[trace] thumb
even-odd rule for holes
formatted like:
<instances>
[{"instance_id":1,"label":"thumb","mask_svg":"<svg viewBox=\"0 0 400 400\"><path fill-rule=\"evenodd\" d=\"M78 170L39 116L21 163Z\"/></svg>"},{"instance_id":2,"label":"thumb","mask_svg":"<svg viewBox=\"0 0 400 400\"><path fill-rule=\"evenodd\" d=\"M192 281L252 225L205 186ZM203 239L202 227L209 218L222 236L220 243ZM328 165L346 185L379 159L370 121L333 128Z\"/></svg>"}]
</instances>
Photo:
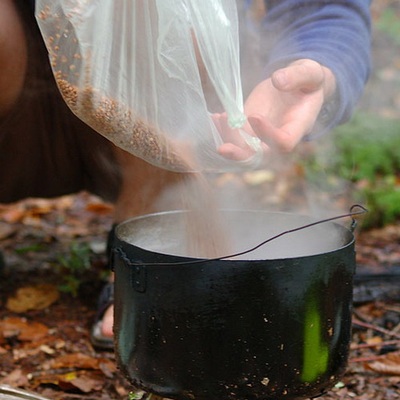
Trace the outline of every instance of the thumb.
<instances>
[{"instance_id":1,"label":"thumb","mask_svg":"<svg viewBox=\"0 0 400 400\"><path fill-rule=\"evenodd\" d=\"M286 67L278 70L273 73L271 77L272 82L276 89L283 91L291 91L300 90L304 92L312 92L318 90L322 87L324 80L324 72L320 64L312 60L299 60Z\"/></svg>"}]
</instances>

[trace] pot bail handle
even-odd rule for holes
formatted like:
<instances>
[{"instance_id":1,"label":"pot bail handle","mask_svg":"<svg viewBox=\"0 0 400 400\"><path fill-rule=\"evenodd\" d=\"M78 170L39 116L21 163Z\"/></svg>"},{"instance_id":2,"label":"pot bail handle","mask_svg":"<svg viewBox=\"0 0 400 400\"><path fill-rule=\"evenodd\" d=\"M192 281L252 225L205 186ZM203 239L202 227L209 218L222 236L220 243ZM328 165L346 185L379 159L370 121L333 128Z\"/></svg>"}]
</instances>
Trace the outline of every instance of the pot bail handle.
<instances>
[{"instance_id":1,"label":"pot bail handle","mask_svg":"<svg viewBox=\"0 0 400 400\"><path fill-rule=\"evenodd\" d=\"M124 263L130 267L140 267L137 271L139 276L143 271L144 280L146 275L146 266L177 265L191 265L200 263L230 259L250 253L270 242L282 236L328 222L351 217L352 221L349 230L352 234L357 226L357 222L355 216L367 213L369 211L363 206L358 204L354 204L348 213L331 217L313 222L291 229L282 232L265 240L253 247L243 251L219 257L208 259L191 259L186 261L164 262L143 263L141 260L131 261L123 251L121 247L114 250L124 262ZM144 285L144 289L141 290L140 279L135 289L139 291L145 291L145 283ZM360 209L355 211L356 208Z\"/></svg>"},{"instance_id":2,"label":"pot bail handle","mask_svg":"<svg viewBox=\"0 0 400 400\"><path fill-rule=\"evenodd\" d=\"M368 212L368 209L367 209L361 205L357 204L351 205L350 212L349 216L350 215L352 219L351 224L349 229L351 232L353 234L357 226L358 222L355 217L357 215L363 214ZM362 210L357 211L353 211L357 208Z\"/></svg>"}]
</instances>

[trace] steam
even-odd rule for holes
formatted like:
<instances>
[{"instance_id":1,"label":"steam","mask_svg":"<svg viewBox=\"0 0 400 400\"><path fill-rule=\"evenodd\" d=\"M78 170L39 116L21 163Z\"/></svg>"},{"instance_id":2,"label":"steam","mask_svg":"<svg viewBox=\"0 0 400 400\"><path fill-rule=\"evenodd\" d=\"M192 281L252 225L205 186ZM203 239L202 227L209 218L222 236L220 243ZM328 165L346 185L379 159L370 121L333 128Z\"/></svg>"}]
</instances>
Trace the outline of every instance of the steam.
<instances>
[{"instance_id":1,"label":"steam","mask_svg":"<svg viewBox=\"0 0 400 400\"><path fill-rule=\"evenodd\" d=\"M128 231L134 237L126 239L133 244L155 251L202 258L212 258L243 251L253 247L271 237L289 229L297 228L311 220L327 218L347 212L350 205L346 194L347 184L337 179L334 183L323 169L330 157L330 152L334 151L331 135L327 135L315 141L301 143L293 153L284 155L271 151L267 164L262 170L217 174L201 173L183 174L180 182L166 188L157 200L155 210L182 210L190 212L173 216L153 217L159 225L154 233L146 232L149 226L154 229L153 223L142 227L145 231L138 234ZM332 251L344 245L349 238L336 228L336 223L329 223L322 226L310 228L278 239L244 257L248 259L271 259L304 256ZM254 86L265 78L265 59L260 20L264 11L260 5L264 3L255 1L256 7L246 12L239 9L241 32L242 80L245 97ZM203 77L203 83L211 113L223 111L210 82ZM312 180L308 177L304 162L311 154L314 158L315 166L323 166L314 170ZM238 217L235 213L220 210L240 210L246 218ZM308 215L311 219L303 219L298 215Z\"/></svg>"},{"instance_id":2,"label":"steam","mask_svg":"<svg viewBox=\"0 0 400 400\"><path fill-rule=\"evenodd\" d=\"M315 220L335 216L348 211L349 206L346 183L337 179L333 182L323 169L333 150L331 135L326 135L317 141L301 143L294 153L283 155L272 151L266 167L258 170L219 174L200 174L200 177L183 180L180 185L166 190L158 201L158 207L162 208L165 200L177 205L176 209L184 209L192 212L197 216L190 222L198 225L193 232L192 225L180 226L183 236L175 243L184 243L191 240L197 245L199 241L205 240L209 242L197 255L182 248L174 248L176 253L198 257L208 257L225 255L251 248L269 237L280 233L285 230L298 227L301 221L290 215L276 219L272 214L267 217L264 212L287 212L297 215L308 215ZM266 46L261 41L262 35L260 21L264 11L260 5L264 2L255 2L255 8L245 11L239 9L239 15L244 16L241 21L242 82L245 95L259 82L265 78L265 55L262 50ZM328 228L317 228L279 239L249 256L256 258L284 258L293 256L314 254L324 251L330 251L342 245L342 239L331 233L333 225L329 223ZM221 213L216 219L216 213L220 210L260 210L259 218L251 213L252 219L247 221L241 221L237 227L231 214ZM221 112L220 106L209 82L205 78L203 83L212 112ZM304 161L311 155L315 158L314 163L323 167L314 170L312 181L307 175ZM205 250L213 248L212 256ZM262 218L262 224L257 219Z\"/></svg>"}]
</instances>

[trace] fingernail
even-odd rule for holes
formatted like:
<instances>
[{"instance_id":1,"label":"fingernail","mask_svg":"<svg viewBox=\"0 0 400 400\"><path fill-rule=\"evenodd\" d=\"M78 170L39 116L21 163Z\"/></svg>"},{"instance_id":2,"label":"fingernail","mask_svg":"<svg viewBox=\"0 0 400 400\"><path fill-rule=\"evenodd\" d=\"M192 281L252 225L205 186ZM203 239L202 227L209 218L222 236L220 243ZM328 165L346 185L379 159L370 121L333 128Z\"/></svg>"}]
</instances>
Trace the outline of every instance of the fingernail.
<instances>
[{"instance_id":1,"label":"fingernail","mask_svg":"<svg viewBox=\"0 0 400 400\"><path fill-rule=\"evenodd\" d=\"M281 87L279 88L284 88L288 83L287 78L287 74L283 71L277 71L273 74L272 78L274 83L274 85Z\"/></svg>"}]
</instances>

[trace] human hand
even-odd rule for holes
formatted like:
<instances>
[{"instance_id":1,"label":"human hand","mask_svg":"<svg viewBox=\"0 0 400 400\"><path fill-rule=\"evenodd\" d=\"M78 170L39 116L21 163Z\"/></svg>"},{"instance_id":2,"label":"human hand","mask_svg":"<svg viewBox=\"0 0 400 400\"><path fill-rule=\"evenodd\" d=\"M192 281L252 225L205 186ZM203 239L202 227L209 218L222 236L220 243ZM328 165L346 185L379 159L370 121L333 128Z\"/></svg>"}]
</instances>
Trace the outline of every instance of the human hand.
<instances>
[{"instance_id":1,"label":"human hand","mask_svg":"<svg viewBox=\"0 0 400 400\"><path fill-rule=\"evenodd\" d=\"M306 134L311 132L324 103L334 93L336 84L334 75L329 69L310 59L300 59L287 66L274 72L271 77L258 84L249 96L245 104L245 113L248 120L242 129L250 135L257 137L261 140L261 147L264 153L268 153L271 148L284 152L291 152ZM227 159L242 161L252 157L255 153L254 147L250 146L243 135L238 134L238 130L230 128L225 114L218 114L213 118L224 142L217 151Z\"/></svg>"}]
</instances>

